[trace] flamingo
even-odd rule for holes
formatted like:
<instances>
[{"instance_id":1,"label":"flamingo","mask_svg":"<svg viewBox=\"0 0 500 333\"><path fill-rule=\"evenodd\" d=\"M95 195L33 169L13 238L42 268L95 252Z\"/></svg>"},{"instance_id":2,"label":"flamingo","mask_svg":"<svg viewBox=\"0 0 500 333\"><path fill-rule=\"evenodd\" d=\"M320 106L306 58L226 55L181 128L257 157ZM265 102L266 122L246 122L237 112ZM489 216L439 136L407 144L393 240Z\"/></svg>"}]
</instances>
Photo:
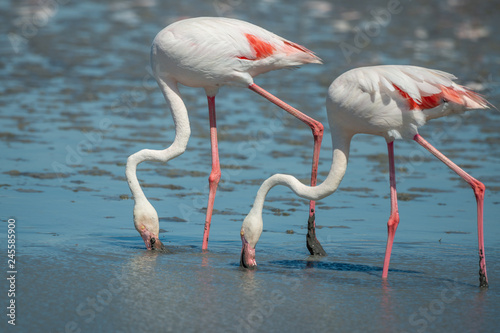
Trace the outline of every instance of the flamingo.
<instances>
[{"instance_id":1,"label":"flamingo","mask_svg":"<svg viewBox=\"0 0 500 333\"><path fill-rule=\"evenodd\" d=\"M305 186L292 175L276 174L265 180L259 189L252 207L243 222L240 233L242 242L240 265L247 268L256 267L255 248L263 229L262 210L267 193L276 185L288 186L296 195L309 200L321 200L336 191L345 173L347 166L351 139L355 134L362 133L381 136L386 138L389 160L391 212L387 225L388 235L382 274L382 278L387 278L394 236L399 222L394 161L394 140L399 139L412 139L430 152L465 180L473 189L477 204L477 220L478 234L480 287L488 287L484 248L483 231L483 206L485 186L460 168L435 148L418 133L418 128L428 120L454 114L459 114L470 109L485 109L491 106L483 97L463 86L454 83L455 76L446 72L413 66L402 66L389 65L358 68L346 72L333 81L329 88L326 103L327 113L331 133L333 150L332 165L324 182L314 187Z\"/></svg>"},{"instance_id":2,"label":"flamingo","mask_svg":"<svg viewBox=\"0 0 500 333\"><path fill-rule=\"evenodd\" d=\"M229 18L199 17L181 20L166 27L156 35L151 48L151 63L154 76L171 110L175 128L175 139L168 149L160 150L144 149L129 156L126 166L126 176L134 201L133 217L135 227L143 239L147 249L162 249L163 245L158 237L159 223L157 212L147 199L138 181L136 173L137 165L144 161L156 161L167 162L180 155L185 151L190 135L190 126L187 110L178 89L178 83L186 86L204 88L207 95L209 114L212 161L212 168L209 177L209 196L206 214L202 250L207 250L211 220L216 192L221 175L218 150L215 104L215 96L222 85L233 85L248 88L280 107L308 125L313 130L314 144L311 186L316 184L318 160L323 133L323 125L282 101L254 83L253 77L272 70L293 67L309 63L322 64L321 59L305 47L287 40L251 23ZM322 249L314 234L314 213L315 203L311 201L309 223L313 229L308 235L308 243L318 252Z\"/></svg>"}]
</instances>

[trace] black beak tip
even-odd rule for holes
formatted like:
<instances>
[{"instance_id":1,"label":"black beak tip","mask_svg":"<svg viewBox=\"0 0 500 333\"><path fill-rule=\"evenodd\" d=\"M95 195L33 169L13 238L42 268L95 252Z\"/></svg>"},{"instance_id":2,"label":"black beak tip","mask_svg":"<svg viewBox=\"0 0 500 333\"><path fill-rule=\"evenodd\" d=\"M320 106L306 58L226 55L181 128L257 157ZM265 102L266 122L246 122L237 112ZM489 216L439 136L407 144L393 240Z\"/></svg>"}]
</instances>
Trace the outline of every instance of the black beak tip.
<instances>
[{"instance_id":1,"label":"black beak tip","mask_svg":"<svg viewBox=\"0 0 500 333\"><path fill-rule=\"evenodd\" d=\"M163 253L170 253L170 252L160 240L153 237L150 241L151 243L151 249L154 250L159 251Z\"/></svg>"},{"instance_id":2,"label":"black beak tip","mask_svg":"<svg viewBox=\"0 0 500 333\"><path fill-rule=\"evenodd\" d=\"M241 252L240 261L240 267L248 269L249 268L248 265L245 260L244 255L244 251Z\"/></svg>"},{"instance_id":3,"label":"black beak tip","mask_svg":"<svg viewBox=\"0 0 500 333\"><path fill-rule=\"evenodd\" d=\"M240 267L242 267L246 268L245 265L243 257L243 254L241 254L240 257Z\"/></svg>"}]
</instances>

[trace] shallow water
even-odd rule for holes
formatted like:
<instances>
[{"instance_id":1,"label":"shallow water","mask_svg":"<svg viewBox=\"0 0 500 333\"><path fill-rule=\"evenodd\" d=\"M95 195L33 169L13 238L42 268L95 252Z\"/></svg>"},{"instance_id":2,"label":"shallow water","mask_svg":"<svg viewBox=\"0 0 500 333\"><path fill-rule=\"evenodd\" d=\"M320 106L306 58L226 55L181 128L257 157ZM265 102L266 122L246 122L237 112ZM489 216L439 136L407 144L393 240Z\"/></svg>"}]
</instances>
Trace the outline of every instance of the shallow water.
<instances>
[{"instance_id":1,"label":"shallow water","mask_svg":"<svg viewBox=\"0 0 500 333\"><path fill-rule=\"evenodd\" d=\"M223 174L216 200L208 254L200 253L210 162L208 114L202 89L181 89L190 114L192 134L187 152L170 163L143 163L137 172L146 193L160 215L161 241L171 249L171 254L147 252L131 221L133 203L123 173L127 156L143 148L162 149L174 139L173 124L161 94L148 72L150 41L161 28L184 16L225 15L250 21L314 50L324 61L324 66L309 65L297 70L271 72L255 79L258 84L326 125L324 102L326 87L339 74L356 66L382 64L414 64L452 72L495 104L500 105L499 2L437 1L403 2L388 16L389 2L263 1L146 1L22 2L0 3L2 45L0 63L0 143L3 161L0 177L0 204L3 222L16 219L16 330L26 332L241 331L457 332L496 332L499 308L500 212L500 113L495 110L475 111L460 117L432 121L420 131L423 136L487 186L485 201L485 245L490 289L478 289L478 270L475 199L467 184L413 142L396 142L400 222L394 245L388 281L381 280L389 204L387 149L382 138L359 135L352 142L349 168L338 192L317 204L318 238L329 255L319 259L310 258L305 247L307 203L284 188L273 188L266 203L263 233L257 248L258 270L246 271L239 269L240 227L262 180L275 173L290 173L307 183L312 153L312 136L304 125L249 91L235 88L222 88L217 98L220 154ZM320 182L329 170L331 142L327 137L322 145ZM5 310L8 286L3 279L0 303ZM0 327L13 329L3 313ZM2 254L7 252L6 236L1 239ZM363 42L357 30L370 34ZM351 53L343 52L341 46L349 44ZM7 223L2 223L2 233L7 234Z\"/></svg>"}]
</instances>

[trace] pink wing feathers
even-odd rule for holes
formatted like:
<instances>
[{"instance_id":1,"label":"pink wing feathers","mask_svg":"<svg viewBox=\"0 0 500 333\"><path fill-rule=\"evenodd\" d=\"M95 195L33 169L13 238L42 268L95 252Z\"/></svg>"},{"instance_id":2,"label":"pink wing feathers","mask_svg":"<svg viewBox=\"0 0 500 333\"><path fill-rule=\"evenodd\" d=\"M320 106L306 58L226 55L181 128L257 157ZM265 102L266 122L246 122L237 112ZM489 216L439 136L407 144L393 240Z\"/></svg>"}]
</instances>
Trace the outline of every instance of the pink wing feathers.
<instances>
[{"instance_id":1,"label":"pink wing feathers","mask_svg":"<svg viewBox=\"0 0 500 333\"><path fill-rule=\"evenodd\" d=\"M243 33L247 40L252 51L252 56L241 55L236 58L247 60L260 60L269 57L290 57L302 64L309 63L321 63L321 59L314 54L313 52L298 44L291 42L273 34L266 34L269 36L261 37L251 33Z\"/></svg>"},{"instance_id":2,"label":"pink wing feathers","mask_svg":"<svg viewBox=\"0 0 500 333\"><path fill-rule=\"evenodd\" d=\"M330 101L338 106L334 109L345 113L344 117L349 120L349 126L354 132L384 135L387 138L411 138L417 133L417 129L429 120L453 114L459 114L469 109L484 109L492 106L482 96L468 89L453 82L456 77L445 72L412 66L388 65L357 68L349 71L338 77L331 86L329 92Z\"/></svg>"},{"instance_id":3,"label":"pink wing feathers","mask_svg":"<svg viewBox=\"0 0 500 333\"><path fill-rule=\"evenodd\" d=\"M407 100L410 110L422 110L435 108L447 102L453 103L468 109L481 109L488 108L490 105L483 97L467 88L453 82L456 77L451 74L445 72L412 66L380 66L375 70L379 71L381 86L390 91L397 91L403 98Z\"/></svg>"},{"instance_id":4,"label":"pink wing feathers","mask_svg":"<svg viewBox=\"0 0 500 333\"><path fill-rule=\"evenodd\" d=\"M252 77L274 70L302 65L310 63L321 63L321 59L304 47L289 41L271 32L250 23L234 19L218 17L200 17L177 21L159 32L153 43L152 52L161 55L163 67L162 71L169 74L184 85L195 87L217 87L228 84L236 85L241 84L247 85L253 82Z\"/></svg>"},{"instance_id":5,"label":"pink wing feathers","mask_svg":"<svg viewBox=\"0 0 500 333\"><path fill-rule=\"evenodd\" d=\"M410 108L410 110L419 109L417 110L432 109L448 101L457 104L465 106L466 108L475 109L489 108L489 104L483 97L463 86L454 84L450 87L448 87L441 85L437 87L441 92L427 96L421 96L420 100L415 100L411 97L402 89L395 85L394 86L401 96L407 100Z\"/></svg>"}]
</instances>

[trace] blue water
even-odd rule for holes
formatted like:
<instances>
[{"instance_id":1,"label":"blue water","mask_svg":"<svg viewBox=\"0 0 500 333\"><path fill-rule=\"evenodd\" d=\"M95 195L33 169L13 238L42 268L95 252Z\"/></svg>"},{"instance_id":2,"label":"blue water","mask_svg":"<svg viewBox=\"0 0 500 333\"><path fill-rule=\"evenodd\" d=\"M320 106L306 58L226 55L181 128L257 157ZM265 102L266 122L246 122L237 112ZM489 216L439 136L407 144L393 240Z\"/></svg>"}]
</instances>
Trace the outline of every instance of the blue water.
<instances>
[{"instance_id":1,"label":"blue water","mask_svg":"<svg viewBox=\"0 0 500 333\"><path fill-rule=\"evenodd\" d=\"M60 332L226 331L247 332L295 331L340 332L496 332L499 308L500 212L500 114L497 110L475 111L463 116L432 121L419 132L436 147L485 184L485 246L490 289L479 289L475 198L468 185L414 142L396 142L400 222L395 241L388 280L381 279L389 204L388 166L384 139L360 134L352 143L349 167L338 192L317 203L317 236L329 256L317 259L309 257L305 246L307 203L280 186L271 191L264 210L264 231L257 247L258 270L249 272L239 269L240 227L262 180L275 173L289 173L308 183L312 153L312 136L308 127L248 90L224 87L216 97L222 178L216 199L208 253L200 253L211 162L207 106L203 90L180 87L191 119L192 134L187 152L169 163L142 163L137 174L160 218L161 239L173 254L148 253L132 222L133 202L123 173L127 156L143 148L164 149L174 138L174 126L162 95L148 72L150 40L165 26L184 16L223 15L253 22L315 51L325 61L323 66L311 65L292 71L271 72L255 79L259 85L327 125L324 103L326 88L336 76L353 67L381 64L414 64L448 71L485 96L493 105L500 106L500 29L495 2L468 3L459 1L402 2L395 9L386 1L306 1L141 1L119 2L15 2L0 4L1 28L0 143L1 154L0 191L2 267L7 278L7 219L16 220L16 328L8 324L7 310L1 315L1 330ZM320 156L320 182L330 168L331 144L327 131ZM3 279L0 308L7 308L9 285ZM362 42L358 30L371 35Z\"/></svg>"}]
</instances>

